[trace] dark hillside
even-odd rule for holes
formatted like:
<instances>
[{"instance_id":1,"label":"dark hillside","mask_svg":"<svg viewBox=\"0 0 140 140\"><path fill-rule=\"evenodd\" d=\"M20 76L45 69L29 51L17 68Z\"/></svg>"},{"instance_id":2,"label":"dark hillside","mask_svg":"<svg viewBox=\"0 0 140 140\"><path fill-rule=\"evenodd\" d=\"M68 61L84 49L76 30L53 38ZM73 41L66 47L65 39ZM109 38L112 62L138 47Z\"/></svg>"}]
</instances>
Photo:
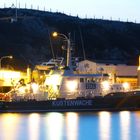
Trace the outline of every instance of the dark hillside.
<instances>
[{"instance_id":1,"label":"dark hillside","mask_svg":"<svg viewBox=\"0 0 140 140\"><path fill-rule=\"evenodd\" d=\"M81 19L77 17L68 16L64 14L58 13L45 12L33 10L23 9L18 9L18 18L17 22L10 23L10 17L14 17L15 9L0 9L0 57L6 55L13 55L15 59L9 62L14 68L26 68L28 65L33 66L38 63L47 60L52 57L51 46L52 46L54 50L55 56L65 56L65 51L61 50L61 46L65 44L65 42L61 40L57 39L53 39L50 34L53 31L57 31L66 35L71 32L71 37L74 43L73 44L74 55L81 57L83 57L83 50L82 46L84 46L85 51L87 59L108 60L126 61L135 64L137 63L137 59L140 52L140 24L138 24L127 22L111 21L95 19ZM8 60L3 61L3 65L7 65L6 64Z\"/></svg>"}]
</instances>

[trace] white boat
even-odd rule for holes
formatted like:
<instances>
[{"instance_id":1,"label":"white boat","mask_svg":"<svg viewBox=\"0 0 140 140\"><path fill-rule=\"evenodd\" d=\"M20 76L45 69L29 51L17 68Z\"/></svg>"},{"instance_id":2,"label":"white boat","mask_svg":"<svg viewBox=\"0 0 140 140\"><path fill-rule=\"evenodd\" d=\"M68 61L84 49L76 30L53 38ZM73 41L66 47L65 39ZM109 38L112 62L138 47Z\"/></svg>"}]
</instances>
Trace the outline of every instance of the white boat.
<instances>
[{"instance_id":1,"label":"white boat","mask_svg":"<svg viewBox=\"0 0 140 140\"><path fill-rule=\"evenodd\" d=\"M35 69L42 70L48 70L59 67L63 67L64 65L64 58L62 57L55 57L57 58L53 58L46 62L42 62L41 64L35 66Z\"/></svg>"},{"instance_id":2,"label":"white boat","mask_svg":"<svg viewBox=\"0 0 140 140\"><path fill-rule=\"evenodd\" d=\"M46 74L46 78L44 83L41 85L37 85L36 83L32 82L28 85L21 86L17 88L12 91L12 95L15 95L15 91L16 91L17 95L12 97L15 101L18 97L19 99L17 100L24 99L34 99L38 101L43 100L62 99L62 98L67 99L75 99L80 97L85 98L91 98L100 96L104 96L112 92L120 92L125 91L125 89L122 84L114 84L110 83L109 79L109 75L105 74L80 74L76 71L74 71L71 62L71 47L70 40L71 39L67 38L67 62L65 67L63 66L64 58L61 57L56 59L52 59L48 62L43 62L40 66L39 64L38 69L43 70L42 66L43 68L44 66L44 70L50 70L49 74ZM64 67L62 69L61 65L62 66Z\"/></svg>"},{"instance_id":3,"label":"white boat","mask_svg":"<svg viewBox=\"0 0 140 140\"><path fill-rule=\"evenodd\" d=\"M46 79L44 85L46 86L46 90L48 94L48 98L51 99L61 98L70 99L75 99L79 97L83 97L90 98L97 96L104 96L109 93L112 92L120 92L125 90L125 89L122 84L114 84L110 83L109 79L109 75L105 74L78 74L78 72L74 71L73 70L71 62L71 45L70 38L64 36L67 42L67 62L66 67L62 70L63 69L59 69L51 70L51 71L46 77Z\"/></svg>"},{"instance_id":4,"label":"white boat","mask_svg":"<svg viewBox=\"0 0 140 140\"><path fill-rule=\"evenodd\" d=\"M8 102L3 100L0 105L0 112L39 112L60 111L62 112L67 111L104 111L108 110L112 111L121 110L140 110L140 98L139 91L131 92L126 92L125 94L125 89L122 84L113 83L109 83L109 76L106 74L79 74L72 69L71 62L71 49L70 42L69 38L66 38L68 43L67 52L67 64L65 68L61 69L52 69L48 75L46 75L46 79L43 85L38 85L32 81L29 85L20 86L9 93L12 99Z\"/></svg>"}]
</instances>

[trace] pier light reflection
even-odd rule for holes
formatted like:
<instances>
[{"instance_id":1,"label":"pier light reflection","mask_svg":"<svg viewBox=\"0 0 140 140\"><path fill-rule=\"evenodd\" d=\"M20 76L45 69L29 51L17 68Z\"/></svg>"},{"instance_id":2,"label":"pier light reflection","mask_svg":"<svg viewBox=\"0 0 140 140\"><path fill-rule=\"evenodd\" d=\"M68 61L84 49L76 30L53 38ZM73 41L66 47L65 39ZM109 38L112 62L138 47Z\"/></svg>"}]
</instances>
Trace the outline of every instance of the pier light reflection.
<instances>
[{"instance_id":1,"label":"pier light reflection","mask_svg":"<svg viewBox=\"0 0 140 140\"><path fill-rule=\"evenodd\" d=\"M102 111L104 112L100 112L99 115L99 134L100 140L111 140L111 114L108 112Z\"/></svg>"},{"instance_id":2,"label":"pier light reflection","mask_svg":"<svg viewBox=\"0 0 140 140\"><path fill-rule=\"evenodd\" d=\"M78 118L78 113L70 112L68 113L66 113L66 131L68 139L69 140L77 140L78 138L78 122L79 116Z\"/></svg>"},{"instance_id":3,"label":"pier light reflection","mask_svg":"<svg viewBox=\"0 0 140 140\"><path fill-rule=\"evenodd\" d=\"M140 137L140 132L139 134L140 126L140 111L136 111L138 112L135 112L135 121L136 127L135 131L139 139Z\"/></svg>"},{"instance_id":4,"label":"pier light reflection","mask_svg":"<svg viewBox=\"0 0 140 140\"><path fill-rule=\"evenodd\" d=\"M122 140L129 140L130 138L130 120L131 122L130 117L130 112L128 111L121 111L120 114L120 122L121 128L120 126L121 131L119 132L121 132L121 136Z\"/></svg>"},{"instance_id":5,"label":"pier light reflection","mask_svg":"<svg viewBox=\"0 0 140 140\"><path fill-rule=\"evenodd\" d=\"M40 115L36 113L33 113L29 115L29 124L28 122L29 126L29 140L39 140L39 136L40 130L39 125L40 127Z\"/></svg>"},{"instance_id":6,"label":"pier light reflection","mask_svg":"<svg viewBox=\"0 0 140 140\"><path fill-rule=\"evenodd\" d=\"M2 114L1 116L1 120L0 120L2 125L1 127L2 129L0 134L0 136L1 134L0 139L7 140L16 140L18 136L19 128L18 128L20 120L20 116L19 114L5 113L7 114Z\"/></svg>"},{"instance_id":7,"label":"pier light reflection","mask_svg":"<svg viewBox=\"0 0 140 140\"><path fill-rule=\"evenodd\" d=\"M46 128L47 132L47 138L45 139L50 140L62 140L62 135L63 137L62 133L63 135L62 131L63 133L63 127L64 121L63 114L61 113L48 113L46 117L46 126L47 130Z\"/></svg>"}]
</instances>

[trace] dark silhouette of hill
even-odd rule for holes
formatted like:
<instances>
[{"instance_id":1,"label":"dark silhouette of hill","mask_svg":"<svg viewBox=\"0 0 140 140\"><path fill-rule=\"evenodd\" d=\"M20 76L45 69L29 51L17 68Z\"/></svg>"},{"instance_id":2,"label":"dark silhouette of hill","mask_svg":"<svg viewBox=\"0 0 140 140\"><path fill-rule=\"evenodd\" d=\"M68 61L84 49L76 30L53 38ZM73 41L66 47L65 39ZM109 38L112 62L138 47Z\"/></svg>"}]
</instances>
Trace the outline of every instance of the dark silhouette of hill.
<instances>
[{"instance_id":1,"label":"dark silhouette of hill","mask_svg":"<svg viewBox=\"0 0 140 140\"><path fill-rule=\"evenodd\" d=\"M53 49L55 56L65 56L66 52L60 48L66 45L65 41L61 39L52 38L50 34L54 31L57 31L66 35L71 32L72 45L73 47L73 56L83 57L83 46L85 51L86 57L87 59L104 60L108 60L124 62L130 63L137 64L138 55L140 54L140 24L133 23L129 22L111 21L96 19L81 19L78 17L74 17L70 16L60 13L55 13L39 11L35 10L23 9L18 9L18 17L17 22L12 22L11 24L11 19L8 17L13 17L15 13L15 9L9 8L5 9L0 9L0 56L9 55L13 55L15 59L11 61L7 60L3 60L3 65L6 65L7 61L12 66L15 68L26 68L28 64L33 67L36 64L43 61L46 61L52 57L51 45Z\"/></svg>"}]
</instances>

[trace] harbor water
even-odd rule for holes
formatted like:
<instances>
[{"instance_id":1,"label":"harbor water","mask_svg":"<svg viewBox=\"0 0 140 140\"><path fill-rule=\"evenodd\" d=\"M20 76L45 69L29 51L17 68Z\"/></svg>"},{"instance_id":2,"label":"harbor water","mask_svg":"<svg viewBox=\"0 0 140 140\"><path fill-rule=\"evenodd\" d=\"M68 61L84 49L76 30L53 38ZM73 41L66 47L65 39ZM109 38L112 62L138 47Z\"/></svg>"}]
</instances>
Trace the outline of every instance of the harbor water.
<instances>
[{"instance_id":1,"label":"harbor water","mask_svg":"<svg viewBox=\"0 0 140 140\"><path fill-rule=\"evenodd\" d=\"M102 111L104 112L86 112L82 113L72 112L60 113L56 112L44 113L1 113L0 116L0 140L139 140L140 138L140 111L130 112L131 111L109 112Z\"/></svg>"}]
</instances>

